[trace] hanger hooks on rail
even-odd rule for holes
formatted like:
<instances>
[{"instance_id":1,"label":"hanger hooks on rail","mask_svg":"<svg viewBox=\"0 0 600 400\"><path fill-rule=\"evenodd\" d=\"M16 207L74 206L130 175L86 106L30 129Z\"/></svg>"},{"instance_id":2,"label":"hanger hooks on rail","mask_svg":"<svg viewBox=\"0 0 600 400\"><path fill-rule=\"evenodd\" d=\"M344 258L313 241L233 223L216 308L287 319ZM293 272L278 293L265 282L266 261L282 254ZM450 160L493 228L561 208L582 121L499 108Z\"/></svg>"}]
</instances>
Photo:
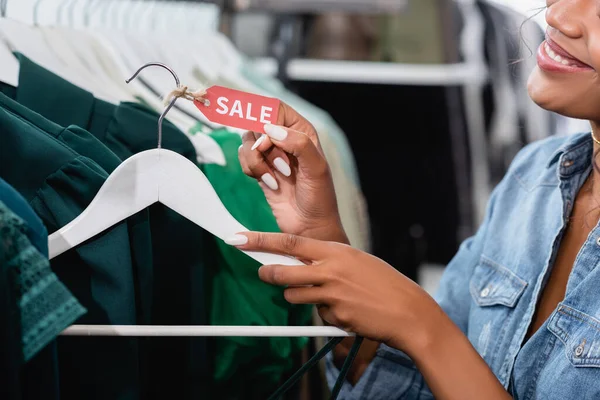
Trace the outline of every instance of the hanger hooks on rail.
<instances>
[{"instance_id":1,"label":"hanger hooks on rail","mask_svg":"<svg viewBox=\"0 0 600 400\"><path fill-rule=\"evenodd\" d=\"M173 69L162 63L155 62L151 62L146 64L141 67L134 73L132 77L125 81L129 83L138 76L141 71L147 67L156 66L160 67L165 69L171 73L176 83L176 87L179 88L180 86L180 81L177 75ZM174 105L178 98L179 97L173 97L161 115L158 121L158 148L161 148L162 140L162 129L163 121L166 115Z\"/></svg>"}]
</instances>

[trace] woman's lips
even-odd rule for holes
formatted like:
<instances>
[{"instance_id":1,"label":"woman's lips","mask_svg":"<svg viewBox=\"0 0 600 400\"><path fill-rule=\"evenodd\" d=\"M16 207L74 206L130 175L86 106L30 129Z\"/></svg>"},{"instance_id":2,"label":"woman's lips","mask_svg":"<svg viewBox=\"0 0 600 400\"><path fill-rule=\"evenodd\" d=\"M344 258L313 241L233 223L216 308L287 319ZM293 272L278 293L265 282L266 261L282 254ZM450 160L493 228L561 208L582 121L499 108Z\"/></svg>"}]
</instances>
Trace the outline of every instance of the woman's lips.
<instances>
[{"instance_id":1,"label":"woman's lips","mask_svg":"<svg viewBox=\"0 0 600 400\"><path fill-rule=\"evenodd\" d=\"M579 72L593 70L593 68L586 64L575 58L559 46L553 41L549 37L541 44L538 50L537 57L538 65L541 69L552 72Z\"/></svg>"}]
</instances>

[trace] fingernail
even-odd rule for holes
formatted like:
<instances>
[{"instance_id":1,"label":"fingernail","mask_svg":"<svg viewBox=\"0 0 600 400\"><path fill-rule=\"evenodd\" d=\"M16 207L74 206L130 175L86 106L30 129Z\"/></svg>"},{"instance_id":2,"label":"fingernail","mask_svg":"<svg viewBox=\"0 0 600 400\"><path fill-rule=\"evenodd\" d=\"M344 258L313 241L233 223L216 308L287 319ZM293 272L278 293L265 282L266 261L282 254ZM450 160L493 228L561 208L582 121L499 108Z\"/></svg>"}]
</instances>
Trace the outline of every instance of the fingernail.
<instances>
[{"instance_id":1,"label":"fingernail","mask_svg":"<svg viewBox=\"0 0 600 400\"><path fill-rule=\"evenodd\" d=\"M251 150L253 150L257 149L260 145L265 139L266 137L265 135L261 135L261 136L255 143L252 147Z\"/></svg>"},{"instance_id":2,"label":"fingernail","mask_svg":"<svg viewBox=\"0 0 600 400\"><path fill-rule=\"evenodd\" d=\"M238 148L238 152L240 152L242 150L243 146L244 145L240 145Z\"/></svg>"},{"instance_id":3,"label":"fingernail","mask_svg":"<svg viewBox=\"0 0 600 400\"><path fill-rule=\"evenodd\" d=\"M237 234L226 239L225 238L225 243L229 245L234 246L244 245L248 243L248 239L246 236Z\"/></svg>"},{"instance_id":4,"label":"fingernail","mask_svg":"<svg viewBox=\"0 0 600 400\"><path fill-rule=\"evenodd\" d=\"M291 174L291 169L289 165L283 158L279 157L277 157L273 162L274 165L284 176L289 177Z\"/></svg>"},{"instance_id":5,"label":"fingernail","mask_svg":"<svg viewBox=\"0 0 600 400\"><path fill-rule=\"evenodd\" d=\"M288 134L286 130L279 126L270 124L266 124L264 127L265 133L270 137L276 140L280 141L284 140L287 136L287 134Z\"/></svg>"},{"instance_id":6,"label":"fingernail","mask_svg":"<svg viewBox=\"0 0 600 400\"><path fill-rule=\"evenodd\" d=\"M274 190L274 191L278 189L278 184L275 178L269 173L264 173L266 174L262 175L261 179L270 189Z\"/></svg>"}]
</instances>

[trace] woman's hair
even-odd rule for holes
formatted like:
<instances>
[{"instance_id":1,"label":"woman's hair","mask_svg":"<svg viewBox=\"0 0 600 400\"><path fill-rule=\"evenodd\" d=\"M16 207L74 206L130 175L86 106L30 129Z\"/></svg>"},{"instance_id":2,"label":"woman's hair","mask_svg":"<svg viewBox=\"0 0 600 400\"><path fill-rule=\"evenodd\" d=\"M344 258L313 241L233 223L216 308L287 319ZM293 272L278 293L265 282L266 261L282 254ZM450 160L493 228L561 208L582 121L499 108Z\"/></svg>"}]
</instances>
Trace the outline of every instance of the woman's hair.
<instances>
[{"instance_id":1,"label":"woman's hair","mask_svg":"<svg viewBox=\"0 0 600 400\"><path fill-rule=\"evenodd\" d=\"M544 7L540 7L538 8L532 9L532 14L522 22L519 28L519 32L521 39L522 42L529 52L530 53L530 57L534 55L534 51L526 41L524 38L523 31L526 25L527 24L533 20L533 19L547 8L545 5ZM520 60L516 60L515 63L521 62L522 60L521 58Z\"/></svg>"}]
</instances>

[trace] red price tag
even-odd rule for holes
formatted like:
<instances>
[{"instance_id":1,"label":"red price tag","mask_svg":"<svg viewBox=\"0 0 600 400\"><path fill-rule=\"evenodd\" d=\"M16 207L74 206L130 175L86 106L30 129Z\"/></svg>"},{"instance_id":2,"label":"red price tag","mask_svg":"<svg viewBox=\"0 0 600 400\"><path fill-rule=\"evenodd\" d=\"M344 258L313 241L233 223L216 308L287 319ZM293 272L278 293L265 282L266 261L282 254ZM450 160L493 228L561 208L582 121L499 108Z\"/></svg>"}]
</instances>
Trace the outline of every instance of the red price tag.
<instances>
[{"instance_id":1,"label":"red price tag","mask_svg":"<svg viewBox=\"0 0 600 400\"><path fill-rule=\"evenodd\" d=\"M212 86L206 90L206 94L204 97L206 103L197 100L193 102L199 110L211 121L223 125L256 132L264 133L264 124L277 124L280 101L276 99L227 88L220 86Z\"/></svg>"}]
</instances>

